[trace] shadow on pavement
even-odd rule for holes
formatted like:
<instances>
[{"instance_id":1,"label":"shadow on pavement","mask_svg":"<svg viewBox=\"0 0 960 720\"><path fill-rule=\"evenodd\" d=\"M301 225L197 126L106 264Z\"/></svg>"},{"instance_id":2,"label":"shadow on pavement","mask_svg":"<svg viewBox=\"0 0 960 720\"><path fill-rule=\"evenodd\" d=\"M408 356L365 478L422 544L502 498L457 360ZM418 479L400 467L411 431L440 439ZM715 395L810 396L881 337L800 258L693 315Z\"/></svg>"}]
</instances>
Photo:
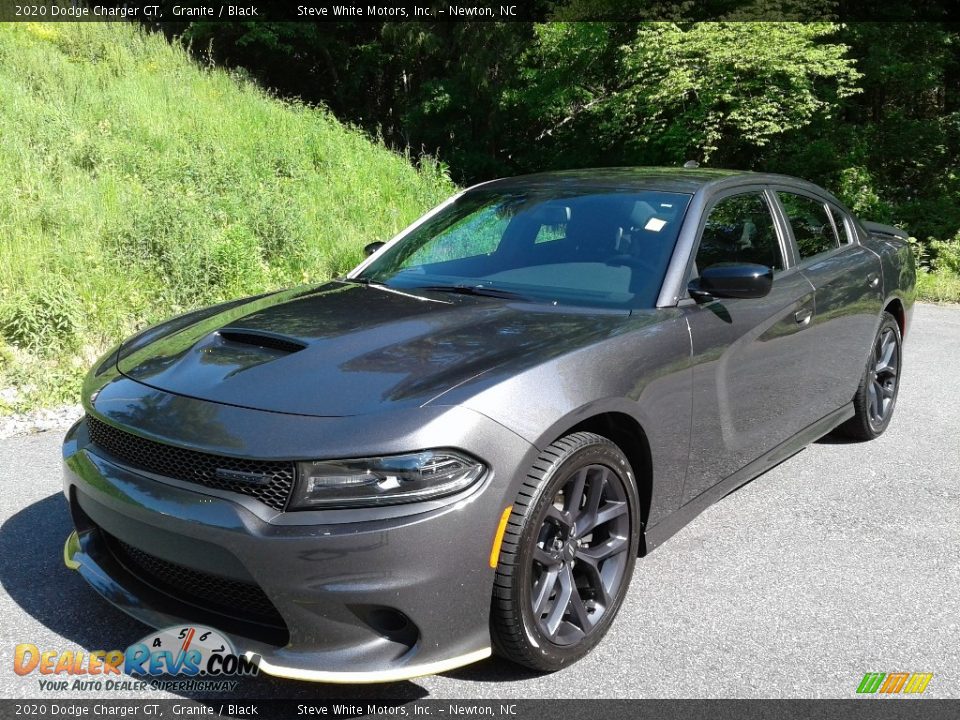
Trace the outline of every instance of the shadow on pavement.
<instances>
[{"instance_id":1,"label":"shadow on pavement","mask_svg":"<svg viewBox=\"0 0 960 720\"><path fill-rule=\"evenodd\" d=\"M0 529L0 556L5 560L0 566L0 583L10 598L32 618L73 645L79 645L87 650L124 649L147 634L151 629L116 609L104 600L76 573L63 565L63 544L72 526L65 499L57 492L23 509L5 521ZM207 699L267 698L318 700L332 699L371 700L384 699L415 700L429 695L425 689L411 682L402 682L380 685L329 685L292 681L262 675L258 678L241 680L236 692L229 697L221 695L205 695ZM38 642L38 638L27 635L16 642ZM75 650L67 645L48 649ZM200 697L185 692L182 697L196 699Z\"/></svg>"},{"instance_id":2,"label":"shadow on pavement","mask_svg":"<svg viewBox=\"0 0 960 720\"><path fill-rule=\"evenodd\" d=\"M442 676L461 681L476 682L517 682L542 677L549 673L540 673L497 657L495 657L444 673Z\"/></svg>"},{"instance_id":3,"label":"shadow on pavement","mask_svg":"<svg viewBox=\"0 0 960 720\"><path fill-rule=\"evenodd\" d=\"M841 445L858 444L862 442L857 440L846 437L837 433L831 433L822 437L816 441L816 444L831 445Z\"/></svg>"}]
</instances>

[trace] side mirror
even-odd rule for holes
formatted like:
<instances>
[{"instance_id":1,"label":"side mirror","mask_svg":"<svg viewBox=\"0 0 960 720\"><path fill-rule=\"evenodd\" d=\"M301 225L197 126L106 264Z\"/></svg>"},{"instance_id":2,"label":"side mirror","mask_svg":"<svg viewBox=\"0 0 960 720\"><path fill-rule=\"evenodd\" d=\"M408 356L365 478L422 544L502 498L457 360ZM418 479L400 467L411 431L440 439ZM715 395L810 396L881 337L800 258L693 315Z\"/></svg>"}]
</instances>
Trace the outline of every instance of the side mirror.
<instances>
[{"instance_id":1,"label":"side mirror","mask_svg":"<svg viewBox=\"0 0 960 720\"><path fill-rule=\"evenodd\" d=\"M767 266L750 263L723 263L706 267L701 273L700 277L692 281L688 287L689 294L698 301L720 298L761 298L770 293L773 280L773 270Z\"/></svg>"},{"instance_id":2,"label":"side mirror","mask_svg":"<svg viewBox=\"0 0 960 720\"><path fill-rule=\"evenodd\" d=\"M386 244L382 241L376 241L366 245L364 248L364 252L365 256L369 257Z\"/></svg>"}]
</instances>

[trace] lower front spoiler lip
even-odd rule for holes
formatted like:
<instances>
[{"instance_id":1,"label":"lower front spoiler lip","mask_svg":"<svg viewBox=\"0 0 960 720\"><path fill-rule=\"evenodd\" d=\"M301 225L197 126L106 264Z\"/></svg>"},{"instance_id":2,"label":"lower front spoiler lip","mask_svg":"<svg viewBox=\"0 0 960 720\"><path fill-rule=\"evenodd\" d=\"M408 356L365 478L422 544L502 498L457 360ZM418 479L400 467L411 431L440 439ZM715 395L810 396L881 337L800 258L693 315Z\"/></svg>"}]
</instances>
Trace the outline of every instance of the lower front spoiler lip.
<instances>
[{"instance_id":1,"label":"lower front spoiler lip","mask_svg":"<svg viewBox=\"0 0 960 720\"><path fill-rule=\"evenodd\" d=\"M492 655L492 648L486 647L475 651L453 657L422 664L382 670L362 671L329 671L294 667L273 663L263 658L261 654L250 651L245 652L246 657L251 658L260 655L258 667L269 675L290 679L336 684L366 684L395 682L449 671L484 659ZM89 558L83 551L78 532L74 530L68 536L63 547L63 562L68 569L79 571L84 570L98 575L101 582L108 582L119 588L94 562L85 563ZM100 585L94 584L95 589L100 590Z\"/></svg>"},{"instance_id":2,"label":"lower front spoiler lip","mask_svg":"<svg viewBox=\"0 0 960 720\"><path fill-rule=\"evenodd\" d=\"M304 669L275 665L261 658L258 665L261 670L273 676L291 679L337 684L362 684L383 683L407 680L419 677L438 674L480 661L492 655L492 649L488 647L464 655L424 664L386 670L354 672L348 671L341 672ZM249 659L254 653L247 653Z\"/></svg>"}]
</instances>

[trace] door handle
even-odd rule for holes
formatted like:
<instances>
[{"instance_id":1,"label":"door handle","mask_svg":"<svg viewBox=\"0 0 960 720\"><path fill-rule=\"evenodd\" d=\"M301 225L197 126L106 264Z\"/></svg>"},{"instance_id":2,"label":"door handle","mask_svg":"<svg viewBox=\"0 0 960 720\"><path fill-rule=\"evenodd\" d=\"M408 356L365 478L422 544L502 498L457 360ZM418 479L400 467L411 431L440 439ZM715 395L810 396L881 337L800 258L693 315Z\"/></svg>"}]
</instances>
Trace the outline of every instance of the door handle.
<instances>
[{"instance_id":1,"label":"door handle","mask_svg":"<svg viewBox=\"0 0 960 720\"><path fill-rule=\"evenodd\" d=\"M872 288L876 288L879 284L879 274L874 272L867 275L867 279L868 285Z\"/></svg>"},{"instance_id":2,"label":"door handle","mask_svg":"<svg viewBox=\"0 0 960 720\"><path fill-rule=\"evenodd\" d=\"M813 312L809 308L805 308L796 312L794 316L797 324L799 325L803 325L807 324L810 320L812 316Z\"/></svg>"}]
</instances>

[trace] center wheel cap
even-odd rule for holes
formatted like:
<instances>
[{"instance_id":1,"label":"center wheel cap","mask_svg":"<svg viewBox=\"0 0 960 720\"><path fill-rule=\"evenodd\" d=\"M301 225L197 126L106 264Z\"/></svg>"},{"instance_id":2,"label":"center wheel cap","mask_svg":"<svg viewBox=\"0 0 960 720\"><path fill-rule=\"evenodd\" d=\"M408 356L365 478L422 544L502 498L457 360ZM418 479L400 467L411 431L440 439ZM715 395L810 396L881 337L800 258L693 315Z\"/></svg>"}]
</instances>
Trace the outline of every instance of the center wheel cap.
<instances>
[{"instance_id":1,"label":"center wheel cap","mask_svg":"<svg viewBox=\"0 0 960 720\"><path fill-rule=\"evenodd\" d=\"M562 556L565 562L569 562L573 560L576 556L577 550L577 546L575 542L568 542L564 547L562 551Z\"/></svg>"}]
</instances>

